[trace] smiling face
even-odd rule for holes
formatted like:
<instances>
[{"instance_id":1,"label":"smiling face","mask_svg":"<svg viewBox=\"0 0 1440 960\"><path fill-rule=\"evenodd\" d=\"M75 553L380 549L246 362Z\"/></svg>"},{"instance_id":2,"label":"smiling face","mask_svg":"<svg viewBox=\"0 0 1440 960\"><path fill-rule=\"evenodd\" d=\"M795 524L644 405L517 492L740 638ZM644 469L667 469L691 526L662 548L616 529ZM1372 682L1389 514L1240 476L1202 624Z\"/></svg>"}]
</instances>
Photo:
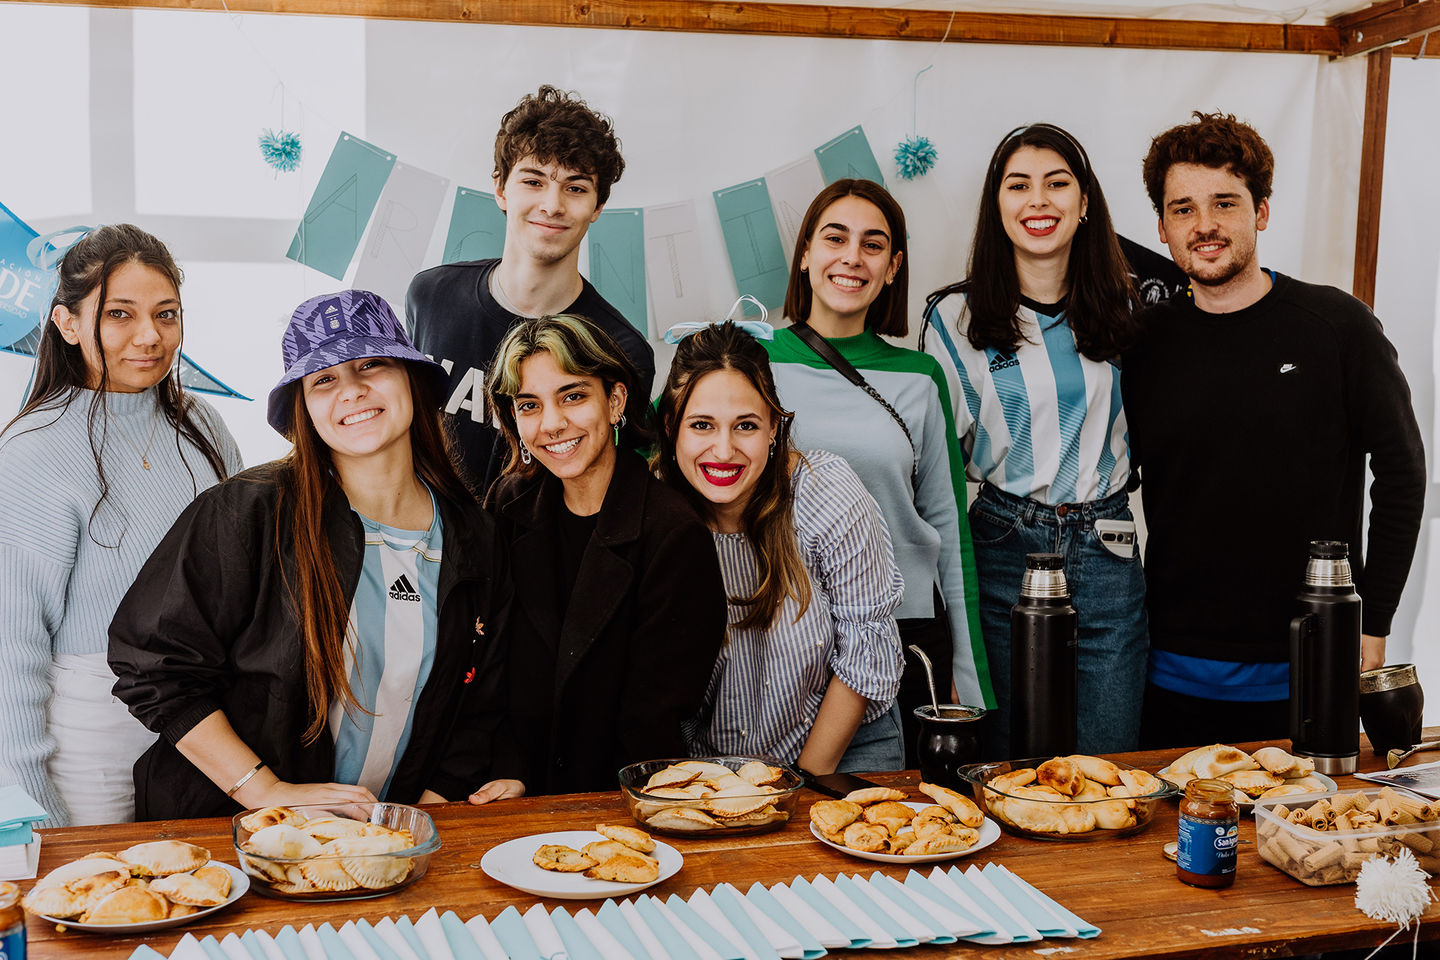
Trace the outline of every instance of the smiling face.
<instances>
[{"instance_id":1,"label":"smiling face","mask_svg":"<svg viewBox=\"0 0 1440 960\"><path fill-rule=\"evenodd\" d=\"M1017 259L1066 259L1081 217L1086 214L1087 202L1073 172L1058 151L1043 147L1022 146L1009 157L1002 174L997 201L1002 224L1013 245Z\"/></svg>"},{"instance_id":2,"label":"smiling face","mask_svg":"<svg viewBox=\"0 0 1440 960\"><path fill-rule=\"evenodd\" d=\"M131 261L113 270L106 281L106 303L99 305L100 285L83 299L76 314L59 304L51 317L66 342L79 346L89 371L87 386L94 390L100 385L102 364L108 378L107 389L117 392L140 392L160 382L169 374L181 341L181 314L178 292L170 278L152 266ZM99 327L100 350L95 349L96 323Z\"/></svg>"},{"instance_id":3,"label":"smiling face","mask_svg":"<svg viewBox=\"0 0 1440 960\"><path fill-rule=\"evenodd\" d=\"M1164 201L1159 226L1159 238L1168 245L1175 263L1197 284L1212 288L1222 287L1234 280L1255 281L1260 274L1256 253L1257 233L1268 225L1268 199L1256 206L1244 180L1226 168L1209 167L1191 163L1176 163L1167 170L1164 185Z\"/></svg>"},{"instance_id":4,"label":"smiling face","mask_svg":"<svg viewBox=\"0 0 1440 960\"><path fill-rule=\"evenodd\" d=\"M901 264L901 254L894 252L889 226L881 210L870 201L856 196L844 196L829 205L818 218L817 227L807 241L800 267L808 274L813 295L809 321L833 328L855 325L856 320L863 326L867 311L886 285L893 280Z\"/></svg>"},{"instance_id":5,"label":"smiling face","mask_svg":"<svg viewBox=\"0 0 1440 960\"><path fill-rule=\"evenodd\" d=\"M504 183L495 182L496 201L507 217L504 257L525 257L539 264L548 265L578 257L579 246L588 228L601 213L594 177L555 163L543 163L531 156L518 161L511 169Z\"/></svg>"},{"instance_id":6,"label":"smiling face","mask_svg":"<svg viewBox=\"0 0 1440 960\"><path fill-rule=\"evenodd\" d=\"M403 360L378 357L353 360L320 370L303 378L301 387L307 411L320 438L331 450L336 461L366 457L396 450L401 443L405 451L409 451L409 433L414 409L410 381Z\"/></svg>"},{"instance_id":7,"label":"smiling face","mask_svg":"<svg viewBox=\"0 0 1440 960\"><path fill-rule=\"evenodd\" d=\"M568 489L589 493L607 488L615 463L613 430L625 408L626 388L618 382L607 395L600 378L566 372L548 351L540 351L520 363L520 386L512 402L519 437L541 466L558 477ZM567 503L587 501L588 495L576 501L567 495Z\"/></svg>"},{"instance_id":8,"label":"smiling face","mask_svg":"<svg viewBox=\"0 0 1440 960\"><path fill-rule=\"evenodd\" d=\"M732 368L709 372L694 384L685 410L681 412L675 438L675 458L683 476L713 507L715 527L722 532L737 532L742 529L740 519L769 460L770 446L776 435L778 425L759 391L747 377Z\"/></svg>"}]
</instances>

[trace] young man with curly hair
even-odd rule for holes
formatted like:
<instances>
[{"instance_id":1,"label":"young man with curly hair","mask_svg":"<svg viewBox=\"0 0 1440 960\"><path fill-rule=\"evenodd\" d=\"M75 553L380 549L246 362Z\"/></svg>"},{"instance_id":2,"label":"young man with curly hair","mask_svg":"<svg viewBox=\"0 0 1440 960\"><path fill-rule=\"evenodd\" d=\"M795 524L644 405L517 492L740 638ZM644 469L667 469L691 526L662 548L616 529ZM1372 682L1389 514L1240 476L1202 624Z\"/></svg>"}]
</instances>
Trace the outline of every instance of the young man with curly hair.
<instances>
[{"instance_id":1,"label":"young man with curly hair","mask_svg":"<svg viewBox=\"0 0 1440 960\"><path fill-rule=\"evenodd\" d=\"M497 205L506 213L506 234L501 258L441 265L421 272L413 279L406 297L407 323L416 346L448 369L451 382L445 407L472 489L481 496L501 470L503 453L484 401L484 375L503 336L519 320L560 313L578 314L595 322L614 338L638 372L637 388L626 407L631 419L647 408L654 376L654 354L644 335L612 307L578 271L579 248L588 228L599 216L625 166L610 119L590 109L579 96L544 84L536 94L524 96L502 119L495 143L493 179Z\"/></svg>"},{"instance_id":2,"label":"young man with curly hair","mask_svg":"<svg viewBox=\"0 0 1440 960\"><path fill-rule=\"evenodd\" d=\"M1421 437L1395 349L1366 305L1336 288L1309 284L1259 266L1256 236L1269 224L1273 154L1255 129L1229 115L1195 113L1195 119L1155 136L1143 166L1145 185L1159 217L1159 235L1191 282L1188 289L1141 315L1145 343L1124 361L1123 384L1133 462L1141 469L1149 545L1145 556L1152 651L1142 721L1142 748L1277 738L1289 736L1289 627L1312 539L1346 541L1363 608L1361 664L1331 664L1333 670L1369 669L1384 664L1386 637L1409 571L1422 515L1425 472ZM1367 543L1363 522L1367 456L1373 476Z\"/></svg>"}]
</instances>

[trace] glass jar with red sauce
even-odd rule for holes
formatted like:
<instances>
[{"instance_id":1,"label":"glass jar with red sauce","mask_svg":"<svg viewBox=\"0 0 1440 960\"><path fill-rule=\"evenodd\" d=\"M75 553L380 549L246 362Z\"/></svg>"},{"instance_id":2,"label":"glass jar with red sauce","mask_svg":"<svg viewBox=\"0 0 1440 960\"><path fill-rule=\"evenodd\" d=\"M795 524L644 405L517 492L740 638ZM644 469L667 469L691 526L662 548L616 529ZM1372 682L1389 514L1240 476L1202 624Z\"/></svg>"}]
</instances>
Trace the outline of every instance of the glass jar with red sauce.
<instances>
[{"instance_id":1,"label":"glass jar with red sauce","mask_svg":"<svg viewBox=\"0 0 1440 960\"><path fill-rule=\"evenodd\" d=\"M1232 785L1226 781L1211 779L1193 779L1187 783L1184 796L1180 802L1176 860L1178 878L1185 883L1198 887L1217 888L1229 886L1235 879L1238 833L1238 809Z\"/></svg>"}]
</instances>

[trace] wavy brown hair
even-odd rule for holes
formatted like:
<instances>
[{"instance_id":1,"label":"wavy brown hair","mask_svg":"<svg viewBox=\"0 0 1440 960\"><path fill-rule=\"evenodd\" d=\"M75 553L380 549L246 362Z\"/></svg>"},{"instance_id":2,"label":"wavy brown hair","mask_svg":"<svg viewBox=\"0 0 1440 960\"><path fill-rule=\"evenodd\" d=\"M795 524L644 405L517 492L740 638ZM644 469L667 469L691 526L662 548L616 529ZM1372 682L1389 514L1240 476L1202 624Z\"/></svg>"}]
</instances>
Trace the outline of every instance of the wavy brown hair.
<instances>
[{"instance_id":1,"label":"wavy brown hair","mask_svg":"<svg viewBox=\"0 0 1440 960\"><path fill-rule=\"evenodd\" d=\"M528 94L502 118L494 148L494 173L502 188L516 162L532 156L542 163L553 163L594 177L598 207L607 202L613 184L621 178L625 165L611 119L591 109L579 95L545 84L534 95Z\"/></svg>"},{"instance_id":2,"label":"wavy brown hair","mask_svg":"<svg viewBox=\"0 0 1440 960\"><path fill-rule=\"evenodd\" d=\"M344 663L350 603L341 584L324 523L325 501L341 493L330 452L316 430L303 400L301 380L286 387L291 391L291 423L285 435L294 444L291 452L281 461L278 479L277 515L290 514L290 524L277 523L274 547L284 585L302 634L306 688L312 718L303 735L303 743L313 743L325 729L331 704L339 701L347 712L365 712L350 686ZM431 378L420 374L406 362L414 413L409 433L415 472L431 489L437 498L464 504L472 499L454 465L450 439L440 419L440 397ZM289 548L295 555L293 580L283 560Z\"/></svg>"},{"instance_id":3,"label":"wavy brown hair","mask_svg":"<svg viewBox=\"0 0 1440 960\"><path fill-rule=\"evenodd\" d=\"M992 155L982 190L966 279L930 294L927 305L955 292L964 293L970 318L966 337L975 350L993 349L1012 354L1023 340L1018 313L1021 295L1012 242L1001 219L998 202L1006 165L1013 154L1023 147L1050 149L1060 155L1071 171L1088 203L1086 221L1079 225L1071 242L1066 275L1068 287L1063 314L1074 335L1078 352L1095 361L1116 360L1136 340L1138 328L1133 317L1138 300L1128 266L1115 233L1104 194L1082 146L1069 132L1049 123L1035 123L1015 129L1002 140Z\"/></svg>"},{"instance_id":4,"label":"wavy brown hair","mask_svg":"<svg viewBox=\"0 0 1440 960\"><path fill-rule=\"evenodd\" d=\"M1189 163L1228 170L1245 181L1256 207L1270 196L1274 170L1273 153L1258 132L1250 125L1229 114L1192 111L1192 121L1173 127L1154 137L1141 167L1146 190L1157 213L1163 217L1164 186L1168 168L1177 163Z\"/></svg>"},{"instance_id":5,"label":"wavy brown hair","mask_svg":"<svg viewBox=\"0 0 1440 960\"><path fill-rule=\"evenodd\" d=\"M772 452L741 514L742 528L755 549L758 586L751 596L730 598L731 603L750 608L735 626L746 629L768 629L774 622L787 595L798 602L797 620L807 610L813 596L810 581L796 542L793 512L794 494L790 468L791 452L790 425L794 415L781 406L766 350L754 338L730 321L702 329L680 341L657 405L660 423L658 450L651 464L657 476L684 495L702 517L713 518L713 505L686 479L676 460L676 438L695 386L709 373L730 369L747 378L763 399L778 427Z\"/></svg>"},{"instance_id":6,"label":"wavy brown hair","mask_svg":"<svg viewBox=\"0 0 1440 960\"><path fill-rule=\"evenodd\" d=\"M802 221L793 257L783 310L785 316L793 323L808 322L813 302L813 291L808 273L802 269L802 260L819 227L820 218L828 207L843 197L854 196L870 202L880 210L889 228L892 260L898 255L901 260L893 281L884 286L866 311L865 326L882 336L903 337L908 334L908 274L909 270L908 239L903 210L890 193L881 185L866 179L840 179L825 188L813 199Z\"/></svg>"},{"instance_id":7,"label":"wavy brown hair","mask_svg":"<svg viewBox=\"0 0 1440 960\"><path fill-rule=\"evenodd\" d=\"M178 301L183 274L165 245L153 235L131 224L114 224L93 229L67 251L57 265L57 287L42 330L30 391L22 409L0 432L8 431L15 422L37 410L54 410L57 420L87 387L94 390L87 413L89 442L101 493L90 515L91 523L110 492L101 454L110 422L106 402L110 380L101 339L99 315L105 305L109 278L122 266L134 262L157 270L173 284ZM199 488L182 440L196 448L220 482L229 476L224 459L180 382L178 361L157 388L157 403L173 431L174 441L198 494ZM80 345L67 343L51 318L59 305L79 316L85 300L97 291L93 329L93 348L100 361L100 370L91 372ZM183 347L183 307L180 312L182 339L176 358Z\"/></svg>"}]
</instances>

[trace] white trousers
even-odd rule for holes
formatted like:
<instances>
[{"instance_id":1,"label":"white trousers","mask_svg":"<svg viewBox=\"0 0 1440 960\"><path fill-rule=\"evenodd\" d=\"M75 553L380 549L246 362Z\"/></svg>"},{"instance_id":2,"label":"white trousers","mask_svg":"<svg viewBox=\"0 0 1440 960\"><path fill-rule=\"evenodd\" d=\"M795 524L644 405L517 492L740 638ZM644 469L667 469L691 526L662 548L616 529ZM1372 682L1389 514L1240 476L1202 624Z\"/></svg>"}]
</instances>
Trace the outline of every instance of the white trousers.
<instances>
[{"instance_id":1,"label":"white trousers","mask_svg":"<svg viewBox=\"0 0 1440 960\"><path fill-rule=\"evenodd\" d=\"M68 806L72 826L134 821L133 763L158 738L132 717L124 703L110 693L115 680L104 653L87 655L56 655L51 668L52 695L49 705L48 726L57 746L47 766L53 785Z\"/></svg>"}]
</instances>

